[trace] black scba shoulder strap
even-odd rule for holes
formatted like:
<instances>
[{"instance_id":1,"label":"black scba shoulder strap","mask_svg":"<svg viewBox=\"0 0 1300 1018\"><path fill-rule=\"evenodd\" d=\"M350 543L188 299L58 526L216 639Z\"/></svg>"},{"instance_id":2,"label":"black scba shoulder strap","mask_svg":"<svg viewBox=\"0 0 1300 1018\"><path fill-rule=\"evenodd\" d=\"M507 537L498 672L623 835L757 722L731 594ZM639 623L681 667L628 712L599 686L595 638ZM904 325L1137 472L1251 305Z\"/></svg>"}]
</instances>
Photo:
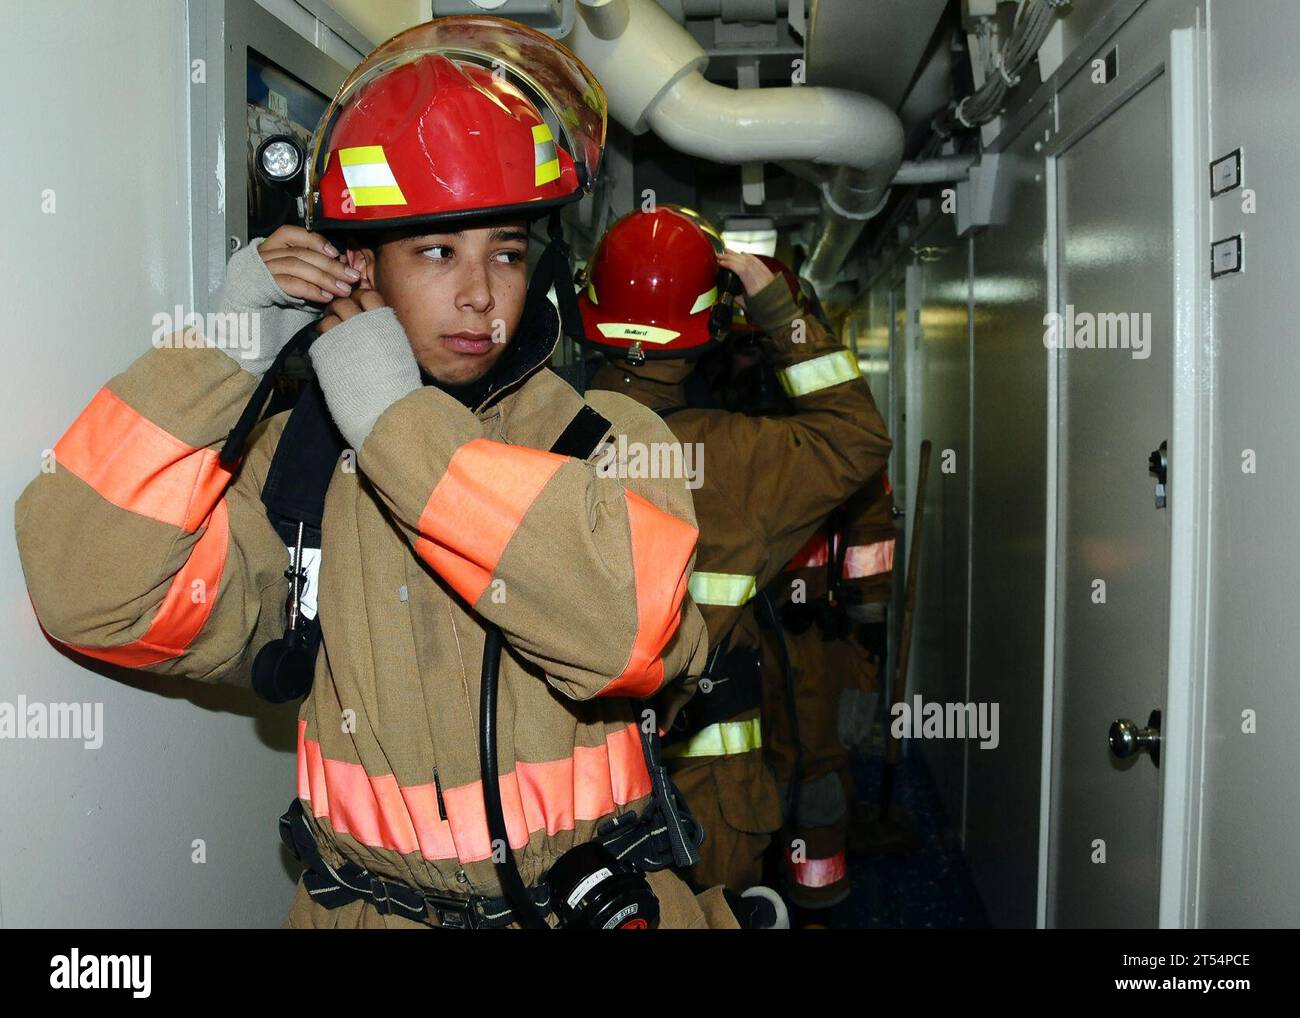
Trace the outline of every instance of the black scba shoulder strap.
<instances>
[{"instance_id":1,"label":"black scba shoulder strap","mask_svg":"<svg viewBox=\"0 0 1300 1018\"><path fill-rule=\"evenodd\" d=\"M280 703L301 698L310 690L322 637L318 615L306 620L299 611L309 573L304 567L304 552L321 548L321 527L326 491L347 444L330 417L319 384L314 379L302 392L287 421L263 483L261 497L272 525L293 555L285 575L290 582L289 618L285 634L260 648L253 662L251 677L254 691L269 702ZM244 441L256 418L241 419Z\"/></svg>"},{"instance_id":2,"label":"black scba shoulder strap","mask_svg":"<svg viewBox=\"0 0 1300 1018\"><path fill-rule=\"evenodd\" d=\"M295 545L298 523L304 524L303 547L320 549L320 532L326 493L336 468L347 446L329 414L319 382L313 380L304 390L290 414L271 462L261 493L270 520L287 545Z\"/></svg>"}]
</instances>

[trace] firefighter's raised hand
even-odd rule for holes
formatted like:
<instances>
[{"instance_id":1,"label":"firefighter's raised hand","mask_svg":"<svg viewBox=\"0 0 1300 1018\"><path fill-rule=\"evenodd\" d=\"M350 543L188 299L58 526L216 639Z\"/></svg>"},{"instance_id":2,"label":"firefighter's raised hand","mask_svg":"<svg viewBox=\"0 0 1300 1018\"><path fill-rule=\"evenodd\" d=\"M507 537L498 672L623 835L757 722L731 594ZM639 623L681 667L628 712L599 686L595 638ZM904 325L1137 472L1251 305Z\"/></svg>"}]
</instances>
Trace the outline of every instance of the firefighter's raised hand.
<instances>
[{"instance_id":1,"label":"firefighter's raised hand","mask_svg":"<svg viewBox=\"0 0 1300 1018\"><path fill-rule=\"evenodd\" d=\"M351 297L335 297L327 307L325 316L321 319L318 328L321 334L357 315L386 306L386 302L378 292L368 286L368 279L363 279Z\"/></svg>"},{"instance_id":2,"label":"firefighter's raised hand","mask_svg":"<svg viewBox=\"0 0 1300 1018\"><path fill-rule=\"evenodd\" d=\"M740 280L746 295L754 295L763 289L775 278L774 274L760 259L753 255L728 249L717 258L720 266L735 273Z\"/></svg>"},{"instance_id":3,"label":"firefighter's raised hand","mask_svg":"<svg viewBox=\"0 0 1300 1018\"><path fill-rule=\"evenodd\" d=\"M284 225L277 229L258 246L259 253L280 289L291 296L317 304L332 301L341 295L348 296L361 279L361 273L349 265L345 257L321 235L295 225Z\"/></svg>"},{"instance_id":4,"label":"firefighter's raised hand","mask_svg":"<svg viewBox=\"0 0 1300 1018\"><path fill-rule=\"evenodd\" d=\"M233 345L221 336L208 337L211 344L224 350L253 375L262 376L291 337L320 317L323 305L336 297L350 294L354 282L343 269L353 267L335 259L329 252L336 251L323 237L296 226L284 226L266 238L255 239L232 254L216 304L221 322L257 323L254 349L241 342Z\"/></svg>"}]
</instances>

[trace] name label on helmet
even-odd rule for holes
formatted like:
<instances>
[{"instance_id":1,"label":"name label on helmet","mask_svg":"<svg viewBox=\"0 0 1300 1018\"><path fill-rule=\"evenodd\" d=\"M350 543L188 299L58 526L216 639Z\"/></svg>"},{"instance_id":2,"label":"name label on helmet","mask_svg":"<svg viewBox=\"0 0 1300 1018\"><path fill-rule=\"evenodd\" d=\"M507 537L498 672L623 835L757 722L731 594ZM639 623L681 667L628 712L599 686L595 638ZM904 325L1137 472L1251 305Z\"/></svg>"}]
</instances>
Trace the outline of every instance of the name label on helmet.
<instances>
[{"instance_id":1,"label":"name label on helmet","mask_svg":"<svg viewBox=\"0 0 1300 1018\"><path fill-rule=\"evenodd\" d=\"M666 344L679 337L681 333L677 331L633 323L615 323L603 322L598 324L599 331L607 338L616 338L642 341L661 345Z\"/></svg>"}]
</instances>

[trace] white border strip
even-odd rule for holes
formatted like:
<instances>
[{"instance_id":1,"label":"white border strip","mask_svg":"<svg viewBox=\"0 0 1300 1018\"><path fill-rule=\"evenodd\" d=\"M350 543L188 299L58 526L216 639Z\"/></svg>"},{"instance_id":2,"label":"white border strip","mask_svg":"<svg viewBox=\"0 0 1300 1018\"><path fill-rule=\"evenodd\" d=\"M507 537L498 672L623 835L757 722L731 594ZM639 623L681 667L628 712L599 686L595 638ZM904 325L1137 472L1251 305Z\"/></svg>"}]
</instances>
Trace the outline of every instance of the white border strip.
<instances>
[{"instance_id":1,"label":"white border strip","mask_svg":"<svg viewBox=\"0 0 1300 1018\"><path fill-rule=\"evenodd\" d=\"M1046 490L1045 505L1043 682L1041 736L1037 928L1047 928L1053 781L1055 667L1058 492L1059 378L1059 351L1045 347L1043 355L1047 358L1046 457ZM1046 216L1046 307L1048 312L1059 310L1058 262L1057 159L1052 156L1044 160Z\"/></svg>"},{"instance_id":2,"label":"white border strip","mask_svg":"<svg viewBox=\"0 0 1300 1018\"><path fill-rule=\"evenodd\" d=\"M1206 298L1207 190L1208 145L1205 135L1205 86L1198 28L1182 28L1170 33L1169 80L1171 137L1174 312L1173 404L1168 492L1171 533L1169 595L1168 674L1161 747L1162 795L1159 907L1159 925L1164 928L1195 925L1200 811L1199 767L1202 754L1206 657L1206 615L1208 594L1209 482L1211 463L1209 398L1202 380L1210 361L1202 315Z\"/></svg>"},{"instance_id":3,"label":"white border strip","mask_svg":"<svg viewBox=\"0 0 1300 1018\"><path fill-rule=\"evenodd\" d=\"M966 280L967 290L967 436L966 454L968 465L966 483L966 564L964 674L964 700L968 703L972 702L973 593L973 577L975 534L974 510L976 459L975 391L976 387L975 334L975 322L976 310L974 292L976 264L973 234L965 239L967 262ZM958 840L963 852L968 850L971 740L963 740L961 812Z\"/></svg>"}]
</instances>

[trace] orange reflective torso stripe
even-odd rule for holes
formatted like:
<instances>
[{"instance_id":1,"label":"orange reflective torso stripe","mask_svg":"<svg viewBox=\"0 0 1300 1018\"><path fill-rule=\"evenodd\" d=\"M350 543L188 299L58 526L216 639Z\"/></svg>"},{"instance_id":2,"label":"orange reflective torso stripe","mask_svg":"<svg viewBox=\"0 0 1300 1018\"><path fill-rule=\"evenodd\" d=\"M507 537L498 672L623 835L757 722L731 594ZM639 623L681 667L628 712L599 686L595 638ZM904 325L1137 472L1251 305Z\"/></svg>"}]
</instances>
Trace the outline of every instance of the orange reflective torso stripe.
<instances>
[{"instance_id":1,"label":"orange reflective torso stripe","mask_svg":"<svg viewBox=\"0 0 1300 1018\"><path fill-rule=\"evenodd\" d=\"M417 853L430 860L458 859L462 864L490 859L493 853L485 816L481 781L442 789L445 817L439 808L436 785L400 786L393 775L368 776L362 764L323 758L318 741L307 738L307 722L298 722L298 796L314 817L327 819L335 832L348 834L362 844L406 854ZM520 849L534 832L545 831L549 836L573 829L576 821L598 819L650 794L652 787L635 723L611 734L603 747L575 747L572 758L539 763L517 762L513 770L500 776L503 811L512 848Z\"/></svg>"}]
</instances>

